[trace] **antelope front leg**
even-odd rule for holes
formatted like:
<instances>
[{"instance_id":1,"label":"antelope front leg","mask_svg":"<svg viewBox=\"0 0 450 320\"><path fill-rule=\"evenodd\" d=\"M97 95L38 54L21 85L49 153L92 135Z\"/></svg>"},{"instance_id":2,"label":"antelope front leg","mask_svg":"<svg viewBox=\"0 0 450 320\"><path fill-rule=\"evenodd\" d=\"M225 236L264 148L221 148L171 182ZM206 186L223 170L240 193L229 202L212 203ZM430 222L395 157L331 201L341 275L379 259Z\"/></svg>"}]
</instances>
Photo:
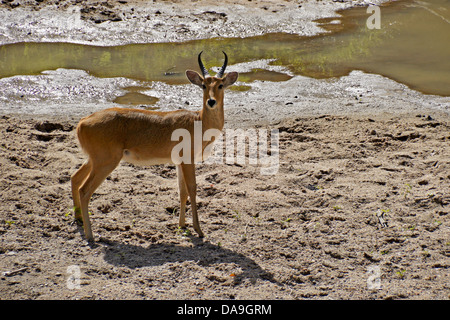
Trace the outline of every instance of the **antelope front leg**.
<instances>
[{"instance_id":1,"label":"antelope front leg","mask_svg":"<svg viewBox=\"0 0 450 320\"><path fill-rule=\"evenodd\" d=\"M196 198L196 185L195 168L195 164L181 164L180 166L182 170L183 176L187 190L191 203L192 212L193 218L193 223L194 229L197 233L200 238L204 236L199 224L197 211Z\"/></svg>"},{"instance_id":2,"label":"antelope front leg","mask_svg":"<svg viewBox=\"0 0 450 320\"><path fill-rule=\"evenodd\" d=\"M182 168L179 164L177 167L177 174L179 190L180 200L180 208L179 223L179 227L181 228L185 228L185 214L186 204L188 196L188 194L185 181L184 180Z\"/></svg>"}]
</instances>

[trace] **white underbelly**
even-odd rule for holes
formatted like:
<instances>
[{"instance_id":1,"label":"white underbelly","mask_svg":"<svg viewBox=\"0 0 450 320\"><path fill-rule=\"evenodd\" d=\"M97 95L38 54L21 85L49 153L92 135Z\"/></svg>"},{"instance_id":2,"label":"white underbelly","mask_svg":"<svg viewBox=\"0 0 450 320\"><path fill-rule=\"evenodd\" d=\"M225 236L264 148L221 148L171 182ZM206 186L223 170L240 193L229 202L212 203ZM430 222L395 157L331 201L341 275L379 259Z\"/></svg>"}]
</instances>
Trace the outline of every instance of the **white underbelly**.
<instances>
[{"instance_id":1,"label":"white underbelly","mask_svg":"<svg viewBox=\"0 0 450 320\"><path fill-rule=\"evenodd\" d=\"M148 166L166 164L173 164L173 162L171 158L160 158L154 157L146 159L146 158L139 157L138 155L134 154L128 150L125 150L123 155L122 160L123 161L136 165L141 166Z\"/></svg>"},{"instance_id":2,"label":"white underbelly","mask_svg":"<svg viewBox=\"0 0 450 320\"><path fill-rule=\"evenodd\" d=\"M123 153L122 161L124 161L135 165L142 166L148 166L166 164L175 164L171 157L167 157L163 158L159 157L154 157L146 158L139 154L133 152L127 149ZM198 150L194 155L194 163L199 163L205 160L210 156L213 151L213 145L211 144L203 150ZM175 157L175 161L179 161L181 160ZM190 159L190 157L187 158Z\"/></svg>"}]
</instances>

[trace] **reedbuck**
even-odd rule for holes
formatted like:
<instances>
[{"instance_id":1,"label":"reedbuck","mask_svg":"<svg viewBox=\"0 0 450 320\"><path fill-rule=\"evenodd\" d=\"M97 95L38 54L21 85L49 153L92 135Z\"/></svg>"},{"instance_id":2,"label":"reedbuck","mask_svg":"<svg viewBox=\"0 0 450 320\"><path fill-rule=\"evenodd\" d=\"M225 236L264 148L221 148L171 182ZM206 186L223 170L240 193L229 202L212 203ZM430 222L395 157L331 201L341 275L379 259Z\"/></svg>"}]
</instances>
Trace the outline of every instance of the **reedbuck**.
<instances>
[{"instance_id":1,"label":"reedbuck","mask_svg":"<svg viewBox=\"0 0 450 320\"><path fill-rule=\"evenodd\" d=\"M171 156L173 148L179 142L172 140L173 132L178 129L187 130L193 137L194 131L194 124L201 122L202 134L209 129L222 130L224 125L224 89L234 83L238 77L237 71L224 74L228 59L226 53L224 63L217 75L212 78L202 63L200 51L198 61L202 75L190 70L186 70L186 75L190 82L203 89L203 108L198 111L179 110L175 111L163 112L121 108L113 108L100 111L82 119L77 126L77 135L83 151L88 155L88 159L71 178L75 215L75 219L83 222L85 237L89 240L93 240L93 235L89 218L88 209L89 200L95 191L110 173L117 167L121 160L140 165L152 165L174 163ZM194 229L200 237L204 237L198 219L196 201L196 182L193 143L189 145L192 149L190 161L176 163L180 199L181 203L179 221L179 226L185 229L185 210L188 195L191 203ZM200 142L203 151L214 139Z\"/></svg>"}]
</instances>

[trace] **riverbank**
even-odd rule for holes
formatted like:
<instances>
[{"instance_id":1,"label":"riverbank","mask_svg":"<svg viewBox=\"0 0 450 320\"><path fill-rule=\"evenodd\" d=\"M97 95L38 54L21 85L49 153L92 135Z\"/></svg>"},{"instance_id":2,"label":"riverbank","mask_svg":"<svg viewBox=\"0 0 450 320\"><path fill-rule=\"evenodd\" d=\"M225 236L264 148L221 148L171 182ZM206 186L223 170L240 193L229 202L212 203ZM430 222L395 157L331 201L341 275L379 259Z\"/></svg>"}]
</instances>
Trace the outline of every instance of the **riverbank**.
<instances>
[{"instance_id":1,"label":"riverbank","mask_svg":"<svg viewBox=\"0 0 450 320\"><path fill-rule=\"evenodd\" d=\"M11 2L3 1L0 5L0 44L28 41L57 41L97 45L121 45L133 43L168 42L176 42L217 37L246 37L278 32L286 32L309 36L325 31L312 21L324 17L336 16L335 11L357 5L377 4L384 1L353 0L331 1L304 0L300 1L268 1L228 0L219 2L210 0L200 1L190 0L156 1L135 0L102 2L94 0L84 1L69 0L65 1L54 0L44 1L15 0Z\"/></svg>"},{"instance_id":2,"label":"riverbank","mask_svg":"<svg viewBox=\"0 0 450 320\"><path fill-rule=\"evenodd\" d=\"M313 22L316 18L337 15L333 10L366 3L365 1L346 1L342 2L324 1L281 2L273 1L233 1L224 6L203 1L195 2L195 7L191 1L163 2L133 1L108 2L107 6L116 15L135 12L119 21L110 18L97 24L93 14L105 8L105 3L90 1L74 5L71 1L21 1L2 4L0 24L0 43L23 41L62 41L104 46L140 42L183 41L220 36L211 34L208 28L221 29L226 37L241 37L252 36L268 32L295 32L301 35L317 34L324 31ZM291 80L271 81L256 80L250 83L238 82L237 90L229 90L226 96L227 124L239 123L272 122L303 115L332 114L370 114L387 112L402 113L419 110L423 112L449 112L450 102L448 97L422 94L387 78L358 71L353 71L347 76L325 79L315 79L296 75ZM84 70L60 69L44 71L35 75L19 75L0 79L0 113L25 117L58 117L78 119L97 110L117 106L116 99L130 93L127 88L132 88L132 93L158 101L152 107L164 110L173 110L181 108L197 109L201 102L200 94L189 85L171 85L157 81L142 81L121 77L96 77ZM229 71L248 72L254 70L269 70L278 72L288 79L292 74L287 67L271 65L271 60L259 60L234 64L233 54L229 52L230 60ZM14 3L21 4L13 9L8 8Z\"/></svg>"}]
</instances>

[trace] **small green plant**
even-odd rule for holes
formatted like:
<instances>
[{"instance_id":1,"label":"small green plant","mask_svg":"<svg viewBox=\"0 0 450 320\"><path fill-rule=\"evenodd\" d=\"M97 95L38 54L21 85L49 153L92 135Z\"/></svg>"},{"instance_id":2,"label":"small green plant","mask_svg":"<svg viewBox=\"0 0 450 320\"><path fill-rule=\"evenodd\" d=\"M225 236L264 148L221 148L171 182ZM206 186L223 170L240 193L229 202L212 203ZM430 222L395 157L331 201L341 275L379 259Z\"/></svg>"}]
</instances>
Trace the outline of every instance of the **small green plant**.
<instances>
[{"instance_id":1,"label":"small green plant","mask_svg":"<svg viewBox=\"0 0 450 320\"><path fill-rule=\"evenodd\" d=\"M337 205L336 205L331 208L335 209L333 210L336 211L342 210L342 207L341 207Z\"/></svg>"},{"instance_id":2,"label":"small green plant","mask_svg":"<svg viewBox=\"0 0 450 320\"><path fill-rule=\"evenodd\" d=\"M410 184L408 183L405 184L404 195L405 200L407 197L411 192L412 188Z\"/></svg>"},{"instance_id":3,"label":"small green plant","mask_svg":"<svg viewBox=\"0 0 450 320\"><path fill-rule=\"evenodd\" d=\"M181 234L186 237L192 236L191 235L191 231L188 229L184 229L183 233Z\"/></svg>"},{"instance_id":4,"label":"small green plant","mask_svg":"<svg viewBox=\"0 0 450 320\"><path fill-rule=\"evenodd\" d=\"M66 212L64 216L67 218L68 217L72 215L73 214L75 214L78 209L74 206L75 207L70 208L68 212Z\"/></svg>"},{"instance_id":5,"label":"small green plant","mask_svg":"<svg viewBox=\"0 0 450 320\"><path fill-rule=\"evenodd\" d=\"M406 271L405 269L401 269L403 270L396 271L396 275L401 279L404 279Z\"/></svg>"},{"instance_id":6,"label":"small green plant","mask_svg":"<svg viewBox=\"0 0 450 320\"><path fill-rule=\"evenodd\" d=\"M283 220L280 221L281 229L284 229L288 227L289 223L292 219L293 218L288 217L290 218L287 218Z\"/></svg>"},{"instance_id":7,"label":"small green plant","mask_svg":"<svg viewBox=\"0 0 450 320\"><path fill-rule=\"evenodd\" d=\"M15 221L9 220L5 220L5 223L9 226L11 226L17 222Z\"/></svg>"},{"instance_id":8,"label":"small green plant","mask_svg":"<svg viewBox=\"0 0 450 320\"><path fill-rule=\"evenodd\" d=\"M166 211L170 213L169 214L176 216L177 214L177 208L166 208Z\"/></svg>"},{"instance_id":9,"label":"small green plant","mask_svg":"<svg viewBox=\"0 0 450 320\"><path fill-rule=\"evenodd\" d=\"M238 210L232 210L236 213L233 215L233 218L237 220L238 222L241 218L241 213L238 212Z\"/></svg>"},{"instance_id":10,"label":"small green plant","mask_svg":"<svg viewBox=\"0 0 450 320\"><path fill-rule=\"evenodd\" d=\"M179 225L176 234L177 232L177 234L182 236L184 237L188 237L192 235L191 231L190 230L185 228L181 228Z\"/></svg>"},{"instance_id":11,"label":"small green plant","mask_svg":"<svg viewBox=\"0 0 450 320\"><path fill-rule=\"evenodd\" d=\"M429 257L431 256L430 252L427 250L423 250L422 253L422 255L424 258Z\"/></svg>"},{"instance_id":12,"label":"small green plant","mask_svg":"<svg viewBox=\"0 0 450 320\"><path fill-rule=\"evenodd\" d=\"M261 223L261 218L258 216L254 216L253 218L256 224L259 225L260 221Z\"/></svg>"}]
</instances>

